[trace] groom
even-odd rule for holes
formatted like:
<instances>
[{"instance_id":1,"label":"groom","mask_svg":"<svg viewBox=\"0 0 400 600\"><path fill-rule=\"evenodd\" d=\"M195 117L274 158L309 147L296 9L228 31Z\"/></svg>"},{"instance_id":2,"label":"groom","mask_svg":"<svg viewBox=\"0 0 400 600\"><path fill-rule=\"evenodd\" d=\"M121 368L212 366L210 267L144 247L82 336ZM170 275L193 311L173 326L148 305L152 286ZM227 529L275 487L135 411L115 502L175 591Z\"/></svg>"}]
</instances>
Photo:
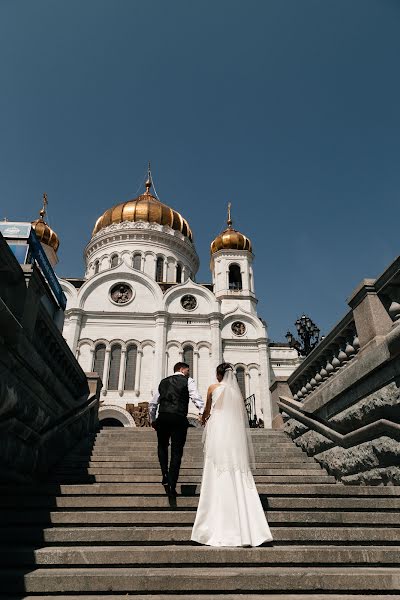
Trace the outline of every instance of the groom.
<instances>
[{"instance_id":1,"label":"groom","mask_svg":"<svg viewBox=\"0 0 400 600\"><path fill-rule=\"evenodd\" d=\"M157 431L158 443L158 456L162 473L162 483L171 497L177 497L176 489L184 446L186 441L188 423L187 419L189 399L193 402L201 414L204 403L198 391L194 380L189 377L189 365L179 361L174 367L174 375L167 377L160 382L158 390L149 404L149 413L151 425ZM168 470L168 447L171 440L171 452L170 465ZM157 406L159 406L158 417L156 421Z\"/></svg>"}]
</instances>

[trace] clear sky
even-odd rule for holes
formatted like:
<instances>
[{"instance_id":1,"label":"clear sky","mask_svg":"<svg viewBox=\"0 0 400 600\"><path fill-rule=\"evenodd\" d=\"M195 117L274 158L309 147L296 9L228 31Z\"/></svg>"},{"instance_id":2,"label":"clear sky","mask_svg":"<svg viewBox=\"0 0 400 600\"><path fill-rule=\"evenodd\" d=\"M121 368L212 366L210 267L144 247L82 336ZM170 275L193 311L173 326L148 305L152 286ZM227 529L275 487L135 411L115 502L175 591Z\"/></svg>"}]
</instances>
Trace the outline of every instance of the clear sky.
<instances>
[{"instance_id":1,"label":"clear sky","mask_svg":"<svg viewBox=\"0 0 400 600\"><path fill-rule=\"evenodd\" d=\"M79 278L83 273L83 251L97 217L108 207L136 196L150 158L159 199L181 212L191 225L202 264L196 280L209 282L209 244L224 226L227 202L232 201L234 226L252 239L255 255L255 280L260 314L268 323L271 340L281 340L303 310L326 332L347 310L346 299L362 278L376 276L399 254L400 132L400 0L0 0L0 219L29 220L36 218L44 190L49 197L49 222L61 237L59 275Z\"/></svg>"}]
</instances>

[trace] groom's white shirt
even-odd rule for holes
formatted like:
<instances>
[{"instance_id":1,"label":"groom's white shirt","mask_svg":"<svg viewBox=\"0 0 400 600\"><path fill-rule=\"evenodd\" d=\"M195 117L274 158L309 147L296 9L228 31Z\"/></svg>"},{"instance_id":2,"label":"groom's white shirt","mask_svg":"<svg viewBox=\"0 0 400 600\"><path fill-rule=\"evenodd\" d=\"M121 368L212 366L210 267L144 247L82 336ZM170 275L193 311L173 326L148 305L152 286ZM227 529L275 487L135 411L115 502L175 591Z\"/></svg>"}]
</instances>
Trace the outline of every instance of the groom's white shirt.
<instances>
[{"instance_id":1,"label":"groom's white shirt","mask_svg":"<svg viewBox=\"0 0 400 600\"><path fill-rule=\"evenodd\" d=\"M196 383L193 379L189 377L188 381L189 399L194 403L200 414L203 412L204 406L204 402L200 394L197 389ZM157 408L159 401L160 396L158 390L154 395L152 399L149 403L149 415L151 423L155 421ZM180 372L177 372L173 375L180 375L184 376L184 374Z\"/></svg>"}]
</instances>

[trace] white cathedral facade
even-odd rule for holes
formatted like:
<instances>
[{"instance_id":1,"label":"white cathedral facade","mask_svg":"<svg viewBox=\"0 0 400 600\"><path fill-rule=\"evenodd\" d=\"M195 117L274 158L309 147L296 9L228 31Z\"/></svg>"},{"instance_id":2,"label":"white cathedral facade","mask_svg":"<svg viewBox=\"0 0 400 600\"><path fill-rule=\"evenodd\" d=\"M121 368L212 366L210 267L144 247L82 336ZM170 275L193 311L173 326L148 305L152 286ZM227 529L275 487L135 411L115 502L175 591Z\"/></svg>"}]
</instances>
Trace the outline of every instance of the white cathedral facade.
<instances>
[{"instance_id":1,"label":"white cathedral facade","mask_svg":"<svg viewBox=\"0 0 400 600\"><path fill-rule=\"evenodd\" d=\"M151 193L152 181L149 173L145 192L138 197L110 208L97 220L91 238L84 251L86 270L83 278L59 279L67 299L63 335L85 372L98 372L103 382L100 419L112 419L126 426L135 426L135 422L126 406L150 401L162 378L172 373L174 364L179 361L188 362L201 395L205 398L208 386L215 381L215 367L223 361L233 363L244 399L254 395L255 411L266 427L270 427L272 414L269 388L273 378L278 375L289 375L298 364L297 352L285 346L269 346L266 325L258 315L254 281L252 244L248 238L233 228L229 210L227 227L211 244L211 264L212 284L198 284L195 280L199 262L189 225L181 215L163 203Z\"/></svg>"}]
</instances>

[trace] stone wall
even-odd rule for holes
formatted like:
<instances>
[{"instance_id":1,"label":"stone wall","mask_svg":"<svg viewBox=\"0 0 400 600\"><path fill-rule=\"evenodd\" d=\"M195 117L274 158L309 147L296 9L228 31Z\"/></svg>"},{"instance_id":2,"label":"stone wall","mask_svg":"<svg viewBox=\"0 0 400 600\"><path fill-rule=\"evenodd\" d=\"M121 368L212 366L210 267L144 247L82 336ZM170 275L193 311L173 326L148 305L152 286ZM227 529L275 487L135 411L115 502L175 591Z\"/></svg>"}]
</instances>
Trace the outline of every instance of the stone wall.
<instances>
[{"instance_id":1,"label":"stone wall","mask_svg":"<svg viewBox=\"0 0 400 600\"><path fill-rule=\"evenodd\" d=\"M0 470L0 481L18 480L27 481L41 477L69 450L97 428L98 394L98 377L92 374L89 385L86 376L75 359L56 325L58 307L39 269L33 265L20 267L0 233Z\"/></svg>"},{"instance_id":2,"label":"stone wall","mask_svg":"<svg viewBox=\"0 0 400 600\"><path fill-rule=\"evenodd\" d=\"M286 431L298 446L321 463L337 479L347 484L400 485L400 304L397 304L400 278L400 259L398 259L376 280L364 280L348 300L351 310L306 359L288 380L288 388L280 395L278 403Z\"/></svg>"}]
</instances>

